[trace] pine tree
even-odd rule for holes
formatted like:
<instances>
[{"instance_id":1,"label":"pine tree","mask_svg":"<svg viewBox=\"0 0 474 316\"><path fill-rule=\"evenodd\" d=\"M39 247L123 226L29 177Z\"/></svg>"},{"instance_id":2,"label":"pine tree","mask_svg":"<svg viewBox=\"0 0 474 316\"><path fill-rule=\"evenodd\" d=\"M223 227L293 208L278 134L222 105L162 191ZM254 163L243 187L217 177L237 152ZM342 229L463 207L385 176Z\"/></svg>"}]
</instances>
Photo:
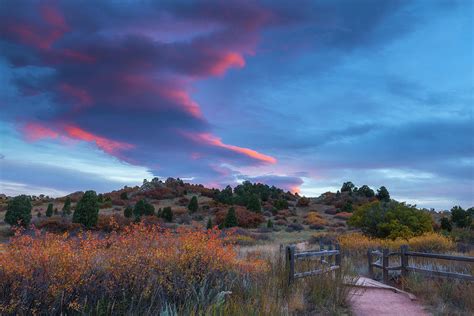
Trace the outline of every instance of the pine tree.
<instances>
[{"instance_id":1,"label":"pine tree","mask_svg":"<svg viewBox=\"0 0 474 316\"><path fill-rule=\"evenodd\" d=\"M208 220L206 228L208 229L212 229L213 227L213 225L211 217L209 217Z\"/></svg>"},{"instance_id":2,"label":"pine tree","mask_svg":"<svg viewBox=\"0 0 474 316\"><path fill-rule=\"evenodd\" d=\"M173 215L171 207L164 207L162 213L162 218L164 218L167 222L171 222L173 218Z\"/></svg>"},{"instance_id":3,"label":"pine tree","mask_svg":"<svg viewBox=\"0 0 474 316\"><path fill-rule=\"evenodd\" d=\"M73 223L79 223L84 225L88 228L95 226L97 223L99 211L99 204L97 195L95 191L89 190L91 191L86 191L81 199L77 204L76 208L73 215Z\"/></svg>"},{"instance_id":4,"label":"pine tree","mask_svg":"<svg viewBox=\"0 0 474 316\"><path fill-rule=\"evenodd\" d=\"M131 218L133 215L133 210L132 206L128 205L125 209L124 212L124 216L127 218Z\"/></svg>"},{"instance_id":5,"label":"pine tree","mask_svg":"<svg viewBox=\"0 0 474 316\"><path fill-rule=\"evenodd\" d=\"M194 213L198 210L199 206L198 205L198 201L196 196L193 196L190 201L188 205L188 211L189 209L190 213Z\"/></svg>"},{"instance_id":6,"label":"pine tree","mask_svg":"<svg viewBox=\"0 0 474 316\"><path fill-rule=\"evenodd\" d=\"M273 228L273 223L271 219L268 219L267 224L267 228Z\"/></svg>"},{"instance_id":7,"label":"pine tree","mask_svg":"<svg viewBox=\"0 0 474 316\"><path fill-rule=\"evenodd\" d=\"M154 206L143 199L139 201L135 204L135 206L133 212L136 218L140 218L142 216L147 216L154 215Z\"/></svg>"},{"instance_id":8,"label":"pine tree","mask_svg":"<svg viewBox=\"0 0 474 316\"><path fill-rule=\"evenodd\" d=\"M247 204L247 208L252 211L259 213L261 212L261 205L260 200L257 195L254 194L250 196L250 197Z\"/></svg>"},{"instance_id":9,"label":"pine tree","mask_svg":"<svg viewBox=\"0 0 474 316\"><path fill-rule=\"evenodd\" d=\"M4 221L10 225L14 226L19 224L26 227L30 223L31 219L31 209L32 209L30 197L25 195L21 195L15 197L9 201L7 206L7 210Z\"/></svg>"},{"instance_id":10,"label":"pine tree","mask_svg":"<svg viewBox=\"0 0 474 316\"><path fill-rule=\"evenodd\" d=\"M71 200L69 196L68 196L65 201L63 208L63 214L68 215L72 214L71 213Z\"/></svg>"},{"instance_id":11,"label":"pine tree","mask_svg":"<svg viewBox=\"0 0 474 316\"><path fill-rule=\"evenodd\" d=\"M377 191L377 192L376 196L379 201L389 202L390 200L390 195L388 191L385 186L381 186Z\"/></svg>"},{"instance_id":12,"label":"pine tree","mask_svg":"<svg viewBox=\"0 0 474 316\"><path fill-rule=\"evenodd\" d=\"M234 207L230 207L228 211L224 221L224 227L228 228L230 227L234 227L238 226L238 222L236 214Z\"/></svg>"},{"instance_id":13,"label":"pine tree","mask_svg":"<svg viewBox=\"0 0 474 316\"><path fill-rule=\"evenodd\" d=\"M47 208L46 215L47 217L51 217L53 214L53 204L51 203L49 203Z\"/></svg>"}]
</instances>

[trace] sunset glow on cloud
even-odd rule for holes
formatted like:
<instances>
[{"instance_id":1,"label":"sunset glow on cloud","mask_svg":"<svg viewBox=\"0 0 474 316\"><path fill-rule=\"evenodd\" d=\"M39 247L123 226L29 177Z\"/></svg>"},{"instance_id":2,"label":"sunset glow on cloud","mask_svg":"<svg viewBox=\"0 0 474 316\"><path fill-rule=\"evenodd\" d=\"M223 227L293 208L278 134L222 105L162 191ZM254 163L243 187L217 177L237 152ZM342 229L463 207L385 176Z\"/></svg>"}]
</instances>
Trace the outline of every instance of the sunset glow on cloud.
<instances>
[{"instance_id":1,"label":"sunset glow on cloud","mask_svg":"<svg viewBox=\"0 0 474 316\"><path fill-rule=\"evenodd\" d=\"M111 170L127 168L140 175L188 178L195 182L222 187L245 180L263 182L302 194L318 192L338 186L346 180L375 187L386 185L396 198L422 201L424 206L445 207L448 201L468 205L473 202L474 170L473 118L472 55L472 2L455 0L447 7L443 1L332 1L272 2L208 1L177 3L170 1L119 2L107 0L89 4L79 1L23 1L5 0L0 3L0 103L1 111L0 126L4 129L6 148L1 148L0 168L9 168L16 163L31 170L44 169L44 162L34 154L38 147L64 147L50 163L62 169L62 161L77 154L77 150L109 160ZM4 171L5 182L28 186L29 182ZM118 183L105 176L97 188L117 189ZM84 167L75 162L67 167L83 177ZM6 153L19 152L24 158L11 160ZM391 177L381 170L392 170L391 174L404 174L404 178ZM47 186L52 190L60 190L62 186L55 182ZM417 177L418 174L430 174L430 179ZM82 182L78 180L76 190L83 190ZM31 180L32 188L39 184Z\"/></svg>"}]
</instances>

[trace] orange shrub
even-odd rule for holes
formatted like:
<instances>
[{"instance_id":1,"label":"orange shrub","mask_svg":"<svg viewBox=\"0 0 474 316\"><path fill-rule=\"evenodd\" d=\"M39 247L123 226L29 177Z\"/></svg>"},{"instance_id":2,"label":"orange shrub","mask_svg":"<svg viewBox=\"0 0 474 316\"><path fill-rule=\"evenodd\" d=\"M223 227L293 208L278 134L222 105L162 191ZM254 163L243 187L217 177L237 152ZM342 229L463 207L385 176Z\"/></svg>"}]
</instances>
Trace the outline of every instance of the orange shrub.
<instances>
[{"instance_id":1,"label":"orange shrub","mask_svg":"<svg viewBox=\"0 0 474 316\"><path fill-rule=\"evenodd\" d=\"M322 218L320 214L315 212L309 212L306 216L304 223L308 225L318 226L326 226L328 223L326 219Z\"/></svg>"},{"instance_id":2,"label":"orange shrub","mask_svg":"<svg viewBox=\"0 0 474 316\"><path fill-rule=\"evenodd\" d=\"M33 225L38 229L43 230L54 233L60 233L76 231L80 230L83 227L77 223L73 223L69 220L65 218L61 217L51 217L49 218L43 218Z\"/></svg>"},{"instance_id":3,"label":"orange shrub","mask_svg":"<svg viewBox=\"0 0 474 316\"><path fill-rule=\"evenodd\" d=\"M67 233L60 235L35 231L34 236L17 234L0 254L0 314L93 314L99 306L108 307L106 314L122 314L128 312L135 314L159 314L164 307L203 304L195 294L199 290L201 295L209 295L210 291L218 292L232 290L232 286L242 286L235 283L253 277L267 268L262 260L240 260L232 245L226 245L219 230L210 230L206 231L178 228L175 232L156 226L147 226L141 223L126 227L122 233L114 232L104 237L91 232L84 233L72 238Z\"/></svg>"},{"instance_id":4,"label":"orange shrub","mask_svg":"<svg viewBox=\"0 0 474 316\"><path fill-rule=\"evenodd\" d=\"M337 213L334 217L338 219L348 220L352 215L352 213L346 212L339 212L341 213Z\"/></svg>"}]
</instances>

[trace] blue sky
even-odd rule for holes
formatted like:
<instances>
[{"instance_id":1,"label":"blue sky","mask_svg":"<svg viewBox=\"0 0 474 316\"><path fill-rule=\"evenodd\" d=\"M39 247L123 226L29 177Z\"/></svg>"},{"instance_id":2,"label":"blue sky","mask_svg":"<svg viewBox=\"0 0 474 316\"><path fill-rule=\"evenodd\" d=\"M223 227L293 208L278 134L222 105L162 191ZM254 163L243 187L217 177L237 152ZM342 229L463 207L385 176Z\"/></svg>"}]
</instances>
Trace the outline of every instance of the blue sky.
<instances>
[{"instance_id":1,"label":"blue sky","mask_svg":"<svg viewBox=\"0 0 474 316\"><path fill-rule=\"evenodd\" d=\"M215 187L220 187L247 179L272 184L310 196L337 190L345 180L375 188L384 184L395 198L429 208L446 209L457 203L467 208L474 204L474 134L473 3L469 1L303 1L297 3L268 1L258 2L127 2L105 1L94 7L75 1L3 1L0 5L0 131L0 191L13 195L21 193L62 195L73 191L91 189L105 192L122 186L139 184L144 178L173 176Z\"/></svg>"}]
</instances>

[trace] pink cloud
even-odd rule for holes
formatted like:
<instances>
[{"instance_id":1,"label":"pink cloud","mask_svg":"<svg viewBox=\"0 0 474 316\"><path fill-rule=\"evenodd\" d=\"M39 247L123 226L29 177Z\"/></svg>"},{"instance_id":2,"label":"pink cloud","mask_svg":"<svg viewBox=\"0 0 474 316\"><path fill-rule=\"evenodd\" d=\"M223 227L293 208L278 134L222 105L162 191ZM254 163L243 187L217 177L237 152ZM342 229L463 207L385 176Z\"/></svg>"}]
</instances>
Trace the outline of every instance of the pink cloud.
<instances>
[{"instance_id":1,"label":"pink cloud","mask_svg":"<svg viewBox=\"0 0 474 316\"><path fill-rule=\"evenodd\" d=\"M191 139L201 144L218 147L232 151L246 156L261 162L274 164L278 161L275 158L258 152L254 150L247 148L240 147L233 145L226 144L221 141L221 139L209 133L201 133L197 134L183 133Z\"/></svg>"},{"instance_id":2,"label":"pink cloud","mask_svg":"<svg viewBox=\"0 0 474 316\"><path fill-rule=\"evenodd\" d=\"M214 75L221 75L225 73L227 69L232 68L230 67L237 68L243 68L245 65L245 61L241 54L235 52L231 52L226 54L221 58L216 60L214 64L210 69L210 73Z\"/></svg>"},{"instance_id":3,"label":"pink cloud","mask_svg":"<svg viewBox=\"0 0 474 316\"><path fill-rule=\"evenodd\" d=\"M59 135L59 133L47 127L37 123L26 123L28 124L24 125L22 129L26 139L30 141L37 141L41 139L48 138L57 138Z\"/></svg>"},{"instance_id":4,"label":"pink cloud","mask_svg":"<svg viewBox=\"0 0 474 316\"><path fill-rule=\"evenodd\" d=\"M117 154L118 151L131 149L135 147L134 145L122 142L112 140L93 134L73 125L67 125L64 129L68 136L72 138L81 140L89 142L93 142L101 149L107 153L112 154Z\"/></svg>"}]
</instances>

